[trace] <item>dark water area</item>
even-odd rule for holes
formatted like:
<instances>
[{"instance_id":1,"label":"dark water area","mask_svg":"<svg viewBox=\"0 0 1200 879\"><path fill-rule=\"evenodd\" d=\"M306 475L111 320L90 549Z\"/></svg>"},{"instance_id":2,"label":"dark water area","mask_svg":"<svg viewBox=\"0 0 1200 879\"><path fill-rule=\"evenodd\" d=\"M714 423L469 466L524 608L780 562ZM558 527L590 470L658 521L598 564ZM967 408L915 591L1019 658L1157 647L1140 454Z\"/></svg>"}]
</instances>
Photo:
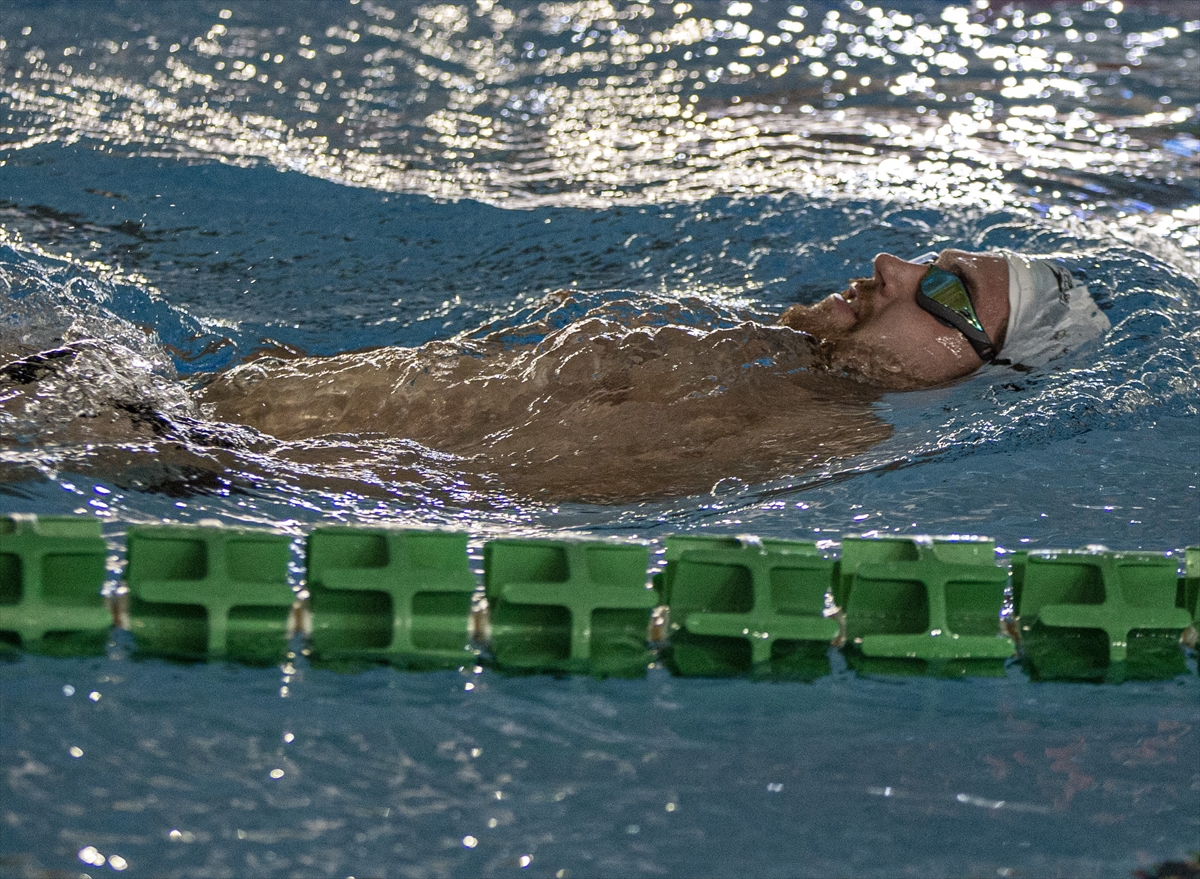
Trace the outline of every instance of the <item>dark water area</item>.
<instances>
[{"instance_id":1,"label":"dark water area","mask_svg":"<svg viewBox=\"0 0 1200 879\"><path fill-rule=\"evenodd\" d=\"M474 542L511 534L662 538L676 532L835 540L850 533L990 535L1004 551L1090 545L1172 552L1200 542L1200 86L1200 19L1191 3L902 4L721 2L32 4L0 4L0 364L69 345L51 367L0 377L0 511L98 516L117 551L131 522L267 524L299 536L321 522L435 526L469 530ZM951 681L852 674L834 653L832 673L811 684L684 680L653 667L646 682L506 676L468 666L458 674L165 665L115 654L104 661L24 657L0 665L0 875L455 875L1122 876L1200 848L1200 684L1193 659L1179 680L1098 686L1032 682L1016 665L1002 678ZM807 353L772 342L782 309L839 290L882 250L906 257L947 247L1059 256L1071 262L1113 324L1110 333L1030 372L995 364L945 388L886 394L849 384L794 390ZM429 422L501 411L496 441L383 426L362 410L333 434L282 436L213 408L215 374L289 369L302 357L341 357L363 371L381 360L435 376L413 413ZM647 492L620 490L602 426L649 424L662 482ZM597 449L570 492L551 480L555 453ZM809 454L814 431L827 431L828 448ZM682 387L702 402L671 409ZM478 354L494 373L461 371Z\"/></svg>"}]
</instances>

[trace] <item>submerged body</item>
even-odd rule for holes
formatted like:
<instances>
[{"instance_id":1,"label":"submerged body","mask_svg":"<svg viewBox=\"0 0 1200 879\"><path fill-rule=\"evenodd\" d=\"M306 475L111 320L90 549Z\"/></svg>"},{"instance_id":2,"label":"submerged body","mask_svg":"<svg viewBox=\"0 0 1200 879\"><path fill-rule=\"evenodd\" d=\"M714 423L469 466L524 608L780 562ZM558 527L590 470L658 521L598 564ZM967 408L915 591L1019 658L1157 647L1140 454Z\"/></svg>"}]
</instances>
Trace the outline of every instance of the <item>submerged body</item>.
<instances>
[{"instance_id":1,"label":"submerged body","mask_svg":"<svg viewBox=\"0 0 1200 879\"><path fill-rule=\"evenodd\" d=\"M788 329L748 322L728 329L700 330L675 325L632 327L595 315L550 332L535 344L511 346L496 338L434 342L416 349L387 348L326 358L256 361L217 376L200 395L219 420L246 424L287 442L339 434L402 436L456 456L520 494L560 499L611 500L705 492L724 477L758 481L864 451L891 432L870 410L878 391L822 369L811 338Z\"/></svg>"}]
</instances>

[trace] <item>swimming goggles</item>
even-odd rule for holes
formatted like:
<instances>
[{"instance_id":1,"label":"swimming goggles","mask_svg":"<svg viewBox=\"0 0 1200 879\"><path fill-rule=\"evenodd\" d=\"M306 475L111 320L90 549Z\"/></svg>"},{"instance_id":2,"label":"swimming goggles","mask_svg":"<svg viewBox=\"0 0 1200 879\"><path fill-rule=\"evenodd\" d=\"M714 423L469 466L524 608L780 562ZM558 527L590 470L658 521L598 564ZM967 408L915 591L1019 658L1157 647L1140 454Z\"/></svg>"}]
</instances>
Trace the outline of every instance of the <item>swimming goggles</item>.
<instances>
[{"instance_id":1,"label":"swimming goggles","mask_svg":"<svg viewBox=\"0 0 1200 879\"><path fill-rule=\"evenodd\" d=\"M957 275L931 265L920 283L916 298L918 305L944 325L956 330L964 336L984 362L991 362L997 355L995 346L982 326L963 281Z\"/></svg>"}]
</instances>

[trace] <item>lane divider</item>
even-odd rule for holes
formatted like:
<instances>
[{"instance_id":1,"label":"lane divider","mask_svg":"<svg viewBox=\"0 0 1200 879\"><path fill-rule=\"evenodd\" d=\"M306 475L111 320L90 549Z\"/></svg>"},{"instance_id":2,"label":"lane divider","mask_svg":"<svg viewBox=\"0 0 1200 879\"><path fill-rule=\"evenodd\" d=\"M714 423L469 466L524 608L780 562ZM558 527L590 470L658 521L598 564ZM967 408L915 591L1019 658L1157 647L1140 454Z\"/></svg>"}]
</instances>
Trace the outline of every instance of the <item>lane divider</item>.
<instances>
[{"instance_id":1,"label":"lane divider","mask_svg":"<svg viewBox=\"0 0 1200 879\"><path fill-rule=\"evenodd\" d=\"M116 622L133 633L140 650L151 654L228 659L246 662L269 662L287 650L288 622L296 597L288 582L290 537L268 531L200 526L130 526L126 536L127 560L125 579L128 589L127 600L120 604Z\"/></svg>"},{"instance_id":2,"label":"lane divider","mask_svg":"<svg viewBox=\"0 0 1200 879\"><path fill-rule=\"evenodd\" d=\"M1109 669L1122 669L1130 677L1157 677L1168 671L1183 672L1184 658L1178 649L1179 633L1188 628L1195 618L1195 600L1187 610L1188 580L1200 573L1189 563L1185 579L1177 578L1178 562L1159 553L1101 553L1082 551L1016 553L1013 560L1013 594L1021 625L1021 639L1025 656L1034 676L1040 676L1044 668L1057 675L1060 668L1069 668L1071 677L1105 678Z\"/></svg>"},{"instance_id":3,"label":"lane divider","mask_svg":"<svg viewBox=\"0 0 1200 879\"><path fill-rule=\"evenodd\" d=\"M482 548L482 578L473 570L467 532L348 526L318 526L303 541L270 529L203 525L134 525L126 531L124 569L95 518L10 514L0 516L0 644L11 654L104 655L114 625L131 632L139 654L190 660L222 660L258 664L278 662L301 638L314 664L385 663L409 669L456 668L479 660L510 672L638 677L658 658L673 674L810 680L830 672L830 646L842 649L850 667L862 672L998 676L1015 656L1034 679L1118 681L1170 677L1187 671L1186 650L1196 648L1200 576L1200 546L1180 554L1086 550L1023 551L999 558L994 540L976 537L847 536L841 543L735 537L672 535L661 546L638 540L509 538L486 541Z\"/></svg>"},{"instance_id":4,"label":"lane divider","mask_svg":"<svg viewBox=\"0 0 1200 879\"><path fill-rule=\"evenodd\" d=\"M484 544L484 578L490 653L499 666L514 670L625 676L644 675L652 657L648 640L652 612L661 603L656 589L647 583L650 545L637 542L531 539L498 539Z\"/></svg>"},{"instance_id":5,"label":"lane divider","mask_svg":"<svg viewBox=\"0 0 1200 879\"><path fill-rule=\"evenodd\" d=\"M920 663L930 670L945 673L1001 674L1005 663L1016 651L1013 637L1000 629L1009 572L997 565L994 540L974 539L916 541L899 538L870 539L850 538L843 543L842 579L847 625L847 640L854 647L851 664L859 668L885 670L900 661Z\"/></svg>"},{"instance_id":6,"label":"lane divider","mask_svg":"<svg viewBox=\"0 0 1200 879\"><path fill-rule=\"evenodd\" d=\"M827 647L843 635L831 592L837 565L830 553L813 542L681 536L666 539L665 568L655 579L662 587L669 617L669 643L663 653L666 666L674 673L688 677L759 673L774 677L813 677L828 671Z\"/></svg>"},{"instance_id":7,"label":"lane divider","mask_svg":"<svg viewBox=\"0 0 1200 879\"><path fill-rule=\"evenodd\" d=\"M306 541L307 603L301 601L301 630L310 633L311 654L319 661L383 661L410 668L455 668L463 664L465 647L472 641L472 606L478 583L468 558L468 535L464 533L328 526L310 532Z\"/></svg>"},{"instance_id":8,"label":"lane divider","mask_svg":"<svg viewBox=\"0 0 1200 879\"><path fill-rule=\"evenodd\" d=\"M39 648L46 652L69 654L103 652L113 619L100 594L106 580L107 544L102 535L100 521L91 518L43 517L16 514L0 518L0 637L15 645Z\"/></svg>"}]
</instances>

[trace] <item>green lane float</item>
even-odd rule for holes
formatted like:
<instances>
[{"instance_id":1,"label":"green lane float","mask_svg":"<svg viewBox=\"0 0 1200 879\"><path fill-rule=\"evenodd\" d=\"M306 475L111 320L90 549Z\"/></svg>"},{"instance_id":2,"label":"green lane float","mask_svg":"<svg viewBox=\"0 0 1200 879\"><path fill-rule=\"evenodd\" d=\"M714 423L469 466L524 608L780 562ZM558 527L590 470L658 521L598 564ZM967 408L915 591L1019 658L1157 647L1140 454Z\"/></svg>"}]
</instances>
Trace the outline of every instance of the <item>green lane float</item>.
<instances>
[{"instance_id":1,"label":"green lane float","mask_svg":"<svg viewBox=\"0 0 1200 879\"><path fill-rule=\"evenodd\" d=\"M163 525L130 527L127 534L128 626L142 652L188 659L225 658L251 663L273 662L287 654L290 622L295 596L288 579L292 538L284 534L264 529Z\"/></svg>"},{"instance_id":2,"label":"green lane float","mask_svg":"<svg viewBox=\"0 0 1200 879\"><path fill-rule=\"evenodd\" d=\"M80 517L12 515L0 517L0 638L9 645L30 652L71 655L86 654L103 655L113 619L109 611L99 597L106 580L107 546L98 520Z\"/></svg>"},{"instance_id":3,"label":"green lane float","mask_svg":"<svg viewBox=\"0 0 1200 879\"><path fill-rule=\"evenodd\" d=\"M926 540L886 537L882 538L846 538L842 545L839 597L845 608L848 653L852 666L865 671L903 670L906 665L940 674L999 674L1016 651L1014 641L1000 630L1000 623L1009 573L995 563L995 541L977 538Z\"/></svg>"},{"instance_id":4,"label":"green lane float","mask_svg":"<svg viewBox=\"0 0 1200 879\"><path fill-rule=\"evenodd\" d=\"M1022 551L1006 557L989 538L848 536L838 546L830 542L685 535L668 536L652 565L653 543L632 540L507 538L482 543L482 572L474 568L467 533L369 526L319 526L307 535L301 569L297 538L274 530L204 524L131 526L124 537L125 563L121 580L117 540L105 540L97 518L0 514L0 643L6 650L63 655L104 655L113 625L130 630L139 655L270 664L288 656L298 634L316 664L386 663L409 669L455 668L480 661L509 672L641 677L658 657L674 675L809 680L831 672L831 647L842 649L851 668L861 672L951 675L1001 675L1015 655L1033 678L1108 681L1170 678L1188 669L1184 646L1195 648L1200 598L1200 546L1178 554L1102 550Z\"/></svg>"},{"instance_id":5,"label":"green lane float","mask_svg":"<svg viewBox=\"0 0 1200 879\"><path fill-rule=\"evenodd\" d=\"M666 566L660 578L670 621L670 640L663 660L678 675L720 676L756 673L774 677L812 678L828 672L828 646L841 634L831 590L836 563L813 542L700 537L668 537L665 550Z\"/></svg>"},{"instance_id":6,"label":"green lane float","mask_svg":"<svg viewBox=\"0 0 1200 879\"><path fill-rule=\"evenodd\" d=\"M349 661L382 661L407 668L457 668L469 660L471 607L478 582L469 565L466 533L327 526L315 529L307 538L307 573L312 651L316 660Z\"/></svg>"},{"instance_id":7,"label":"green lane float","mask_svg":"<svg viewBox=\"0 0 1200 879\"><path fill-rule=\"evenodd\" d=\"M1138 552L1096 552L1084 550L1018 553L1013 560L1013 595L1021 626L1024 654L1035 677L1119 680L1124 677L1153 678L1184 671L1184 660L1177 646L1182 632L1193 623L1193 615L1178 605L1180 594L1176 560L1161 554Z\"/></svg>"},{"instance_id":8,"label":"green lane float","mask_svg":"<svg viewBox=\"0 0 1200 879\"><path fill-rule=\"evenodd\" d=\"M604 676L644 676L653 657L647 642L651 613L660 603L657 591L647 585L649 546L641 543L579 540L499 539L484 545L484 583L489 612L491 653L499 667L517 670L596 674Z\"/></svg>"}]
</instances>

